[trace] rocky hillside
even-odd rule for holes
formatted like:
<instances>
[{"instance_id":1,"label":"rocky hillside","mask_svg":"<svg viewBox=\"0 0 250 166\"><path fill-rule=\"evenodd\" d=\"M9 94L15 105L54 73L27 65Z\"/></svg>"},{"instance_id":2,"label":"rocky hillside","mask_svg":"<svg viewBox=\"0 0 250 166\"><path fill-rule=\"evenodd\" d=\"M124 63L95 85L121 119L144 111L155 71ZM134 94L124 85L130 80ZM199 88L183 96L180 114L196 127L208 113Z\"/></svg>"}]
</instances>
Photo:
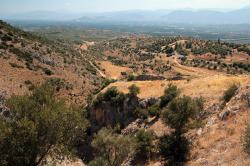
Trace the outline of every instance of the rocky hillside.
<instances>
[{"instance_id":1,"label":"rocky hillside","mask_svg":"<svg viewBox=\"0 0 250 166\"><path fill-rule=\"evenodd\" d=\"M71 46L67 44L48 40L23 31L15 28L2 21L0 23L0 63L1 67L0 72L0 92L5 93L9 96L14 94L17 95L21 95L29 92L36 85L47 81L57 87L59 96L62 97L71 103L83 104L86 103L87 96L97 90L102 83L103 80L91 62L85 58L86 55L76 50Z\"/></svg>"},{"instance_id":2,"label":"rocky hillside","mask_svg":"<svg viewBox=\"0 0 250 166\"><path fill-rule=\"evenodd\" d=\"M235 96L227 103L223 109L221 109L215 106L215 105L207 110L212 112L206 120L206 125L201 129L197 131L197 137L192 153L192 161L190 161L188 165L249 165L250 163L249 156L244 152L242 139L245 131L245 128L249 121L250 101L250 89L249 85L239 88Z\"/></svg>"},{"instance_id":3,"label":"rocky hillside","mask_svg":"<svg viewBox=\"0 0 250 166\"><path fill-rule=\"evenodd\" d=\"M192 144L189 160L186 165L249 165L250 161L248 155L244 152L243 145L243 140L242 138L249 120L250 102L250 97L249 76L240 78L234 77L228 78L221 76L210 77L209 81L203 78L204 82L200 79L197 83L201 85L196 84L195 80L188 83L187 82L182 85L181 82L172 82L182 89L182 95L191 95L193 98L202 96L205 101L204 115L202 117L202 125L189 131L186 135ZM150 111L149 114L143 112L143 117L146 116L146 120L140 117L132 122L121 131L122 135L136 134L139 130L153 131L156 136L156 142L161 140L164 135L168 135L172 132L168 125L164 125L162 118L150 116ZM154 104L160 101L159 97L163 95L164 88L157 90L157 95L151 95L154 90L159 84L153 81L154 82L132 82L127 85L115 83L109 86L115 86L123 92L127 93L126 87L135 84L142 89L143 89L139 95L141 99L139 99L139 107L143 108L149 111L151 110L149 101L154 101L153 104ZM223 94L228 86L225 84L232 84L234 83L240 83L241 85L232 98L226 103L222 101ZM166 164L160 154L157 152L150 157L153 157L144 164L149 166L162 165L162 166ZM117 111L113 106L113 110L102 107L102 115L99 115L99 118L104 118L105 115L112 115L110 111ZM136 156L133 156L130 160L130 165L139 165ZM211 87L209 88L201 89L201 87ZM164 84L162 80L160 84ZM143 91L147 89L147 93ZM155 146L159 146L157 143ZM146 107L141 107L143 105ZM112 116L111 118L116 118Z\"/></svg>"},{"instance_id":4,"label":"rocky hillside","mask_svg":"<svg viewBox=\"0 0 250 166\"><path fill-rule=\"evenodd\" d=\"M49 40L15 28L1 21L0 26L0 114L0 128L4 129L4 134L0 134L0 145L8 155L3 154L5 163L12 161L18 163L19 159L11 158L13 154L24 157L21 161L35 163L37 159L42 156L40 163L54 165L72 165L76 164L66 158L60 148L64 147L72 153L77 165L83 165L98 166L102 165L111 166L136 166L146 165L150 166L179 165L250 165L249 156L244 150L242 137L249 120L250 102L250 67L249 46L218 41L205 41L196 39L180 37L156 37L134 36L92 42L84 41L77 43ZM27 145L26 139L16 139L15 133L20 134L20 138L29 138L35 144L37 149L43 149L44 143L49 148L43 153L35 156L31 155L31 160L26 160L26 156L22 156L24 151L9 151L5 147L10 145L9 139L17 141L24 150L28 147L32 153L34 148ZM50 90L48 85L52 85L56 92L55 96ZM40 90L35 87L45 82L49 84L43 85ZM63 101L56 103L59 98L67 101L64 106ZM37 126L30 130L28 123ZM75 104L85 108L74 108ZM67 135L69 139L63 139L62 135ZM50 136L51 132L59 141ZM47 142L43 142L44 138L50 138ZM53 159L57 156L58 161ZM17 130L10 130L12 127ZM17 118L18 123L14 123Z\"/></svg>"}]
</instances>

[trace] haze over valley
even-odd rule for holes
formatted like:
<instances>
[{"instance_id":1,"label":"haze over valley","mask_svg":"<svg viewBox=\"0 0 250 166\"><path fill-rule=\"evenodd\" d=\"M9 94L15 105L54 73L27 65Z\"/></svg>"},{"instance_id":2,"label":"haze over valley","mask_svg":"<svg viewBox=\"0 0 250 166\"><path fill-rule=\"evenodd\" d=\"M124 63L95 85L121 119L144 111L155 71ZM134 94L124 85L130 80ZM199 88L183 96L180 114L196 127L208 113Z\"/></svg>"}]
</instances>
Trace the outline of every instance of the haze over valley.
<instances>
[{"instance_id":1,"label":"haze over valley","mask_svg":"<svg viewBox=\"0 0 250 166\"><path fill-rule=\"evenodd\" d=\"M238 165L250 165L250 47L250 0L244 0L158 0L91 0L56 0L50 1L14 0L0 1L0 140L0 166L125 166L174 166L221 165L227 166Z\"/></svg>"}]
</instances>

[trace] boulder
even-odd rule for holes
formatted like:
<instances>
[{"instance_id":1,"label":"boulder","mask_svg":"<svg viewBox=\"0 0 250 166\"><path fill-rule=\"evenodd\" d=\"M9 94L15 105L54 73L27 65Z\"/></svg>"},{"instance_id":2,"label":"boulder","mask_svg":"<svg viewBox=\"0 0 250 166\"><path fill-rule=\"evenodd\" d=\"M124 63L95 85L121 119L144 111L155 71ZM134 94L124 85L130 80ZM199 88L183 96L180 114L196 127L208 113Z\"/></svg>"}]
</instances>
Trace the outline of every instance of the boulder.
<instances>
[{"instance_id":1,"label":"boulder","mask_svg":"<svg viewBox=\"0 0 250 166\"><path fill-rule=\"evenodd\" d=\"M220 120L226 120L229 116L234 115L235 115L240 111L250 107L250 86L246 86L238 89L237 94L227 103L222 111L218 116Z\"/></svg>"},{"instance_id":2,"label":"boulder","mask_svg":"<svg viewBox=\"0 0 250 166\"><path fill-rule=\"evenodd\" d=\"M230 107L229 105L224 111L219 114L220 121L221 120L226 120L229 115L232 115L236 114L240 111L240 107L238 106Z\"/></svg>"}]
</instances>

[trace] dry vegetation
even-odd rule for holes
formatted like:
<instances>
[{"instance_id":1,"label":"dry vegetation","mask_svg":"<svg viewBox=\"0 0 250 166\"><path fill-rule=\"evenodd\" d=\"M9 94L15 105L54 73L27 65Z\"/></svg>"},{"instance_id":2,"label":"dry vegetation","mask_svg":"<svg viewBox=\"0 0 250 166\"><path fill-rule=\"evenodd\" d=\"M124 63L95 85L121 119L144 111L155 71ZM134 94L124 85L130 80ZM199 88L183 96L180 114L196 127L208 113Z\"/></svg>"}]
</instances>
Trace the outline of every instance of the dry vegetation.
<instances>
[{"instance_id":1,"label":"dry vegetation","mask_svg":"<svg viewBox=\"0 0 250 166\"><path fill-rule=\"evenodd\" d=\"M0 91L6 91L8 96L13 94L17 95L21 95L28 92L29 87L24 82L30 82L34 85L40 84L51 79L59 79L69 86L65 88L61 88L58 95L71 103L83 104L86 103L86 96L94 92L102 82L101 78L93 67L89 62L82 58L82 55L72 48L63 46L63 44L47 40L41 39L28 33L19 30L11 27L4 23L0 24L1 35L0 62L1 67L0 72L1 77L0 84Z\"/></svg>"},{"instance_id":2,"label":"dry vegetation","mask_svg":"<svg viewBox=\"0 0 250 166\"><path fill-rule=\"evenodd\" d=\"M130 73L132 70L131 69L127 67L117 66L113 64L109 61L102 61L97 63L100 63L100 66L101 68L104 72L107 77L107 78L112 79L121 79L123 77L122 74L123 73Z\"/></svg>"},{"instance_id":3,"label":"dry vegetation","mask_svg":"<svg viewBox=\"0 0 250 166\"><path fill-rule=\"evenodd\" d=\"M250 57L248 53L249 46L235 44L207 41L180 37L166 38L135 36L90 42L84 41L73 45L62 42L49 41L11 27L0 21L0 92L7 92L7 98L13 95L23 95L32 92L35 85L50 81L51 85L57 88L57 97L62 98L70 104L86 105L90 107L94 99L105 99L104 105L100 100L100 105L108 108L108 111L117 109L108 107L109 101L113 99L123 103L121 109L125 105L128 97L137 98L137 91L139 102L151 98L159 99L164 93L169 84L176 85L181 92L181 96L202 97L205 101L206 110L214 105L220 105L219 112L208 112L208 116L203 119L204 125L187 133L194 145L191 151L190 159L187 164L192 165L250 165L249 156L243 152L241 136L249 119L249 107L240 109L237 113L225 120L219 118L220 114L228 105L222 102L223 93L233 84L243 87L250 85ZM161 117L152 117L143 120L144 127L153 130L157 138L154 142L154 146L161 136L171 133L171 129L162 121ZM163 157L155 155L158 148L152 157L142 165L157 166L163 165ZM113 138L119 138L122 129L120 125L114 129L120 134L107 133ZM241 104L241 100L232 99L230 106ZM105 116L105 112L101 112L104 107L93 111L99 112L100 119ZM137 86L136 94L131 95L131 85ZM110 87L117 87L117 90L110 91ZM80 163L69 163L73 165L84 165ZM110 94L98 96L108 91ZM92 134L89 139L94 139Z\"/></svg>"},{"instance_id":4,"label":"dry vegetation","mask_svg":"<svg viewBox=\"0 0 250 166\"><path fill-rule=\"evenodd\" d=\"M191 96L196 97L201 96L205 98L207 102L211 103L216 102L218 102L221 97L221 96L217 94L223 94L223 93L228 87L230 85L234 83L240 83L242 86L250 84L250 79L248 75L237 76L233 76L215 75L216 76L212 76L204 78L199 78L188 81L187 80L173 81L146 81L116 82L109 85L109 87L115 86L116 87L121 91L125 93L128 93L128 87L132 85L133 84L137 85L141 90L139 97L142 98L158 97L162 96L165 89L168 84L172 83L176 85L182 90L182 94Z\"/></svg>"}]
</instances>

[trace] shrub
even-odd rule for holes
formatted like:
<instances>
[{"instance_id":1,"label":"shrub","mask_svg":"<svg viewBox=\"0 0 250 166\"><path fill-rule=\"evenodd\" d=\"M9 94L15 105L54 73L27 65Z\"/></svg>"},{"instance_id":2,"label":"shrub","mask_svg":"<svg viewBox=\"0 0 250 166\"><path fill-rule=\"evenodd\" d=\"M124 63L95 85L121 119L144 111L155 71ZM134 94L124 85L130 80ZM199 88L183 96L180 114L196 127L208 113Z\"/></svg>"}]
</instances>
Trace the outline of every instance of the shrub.
<instances>
[{"instance_id":1,"label":"shrub","mask_svg":"<svg viewBox=\"0 0 250 166\"><path fill-rule=\"evenodd\" d=\"M0 43L0 49L4 49L4 50L8 48L8 46L2 43L1 45Z\"/></svg>"},{"instance_id":2,"label":"shrub","mask_svg":"<svg viewBox=\"0 0 250 166\"><path fill-rule=\"evenodd\" d=\"M93 140L91 144L93 148L94 148L96 153L96 157L95 162L99 161L98 162L107 164L107 166L120 166L122 163L129 155L130 154L134 152L136 148L135 140L131 137L129 136L125 136L113 133L110 129L103 128L95 135Z\"/></svg>"},{"instance_id":3,"label":"shrub","mask_svg":"<svg viewBox=\"0 0 250 166\"><path fill-rule=\"evenodd\" d=\"M165 52L167 53L165 54L171 54L169 55L173 54L174 50L172 47L168 46L166 46Z\"/></svg>"},{"instance_id":4,"label":"shrub","mask_svg":"<svg viewBox=\"0 0 250 166\"><path fill-rule=\"evenodd\" d=\"M135 80L135 76L133 75L129 75L127 79L127 81L131 81Z\"/></svg>"},{"instance_id":5,"label":"shrub","mask_svg":"<svg viewBox=\"0 0 250 166\"><path fill-rule=\"evenodd\" d=\"M183 136L178 136L174 133L173 133L170 135L164 136L164 137L160 139L160 152L167 160L168 158L168 165L184 165L184 161L185 163L189 154L190 146L190 145L189 141Z\"/></svg>"},{"instance_id":6,"label":"shrub","mask_svg":"<svg viewBox=\"0 0 250 166\"><path fill-rule=\"evenodd\" d=\"M88 166L109 166L109 163L105 158L99 157L95 159L88 164Z\"/></svg>"},{"instance_id":7,"label":"shrub","mask_svg":"<svg viewBox=\"0 0 250 166\"><path fill-rule=\"evenodd\" d=\"M145 157L147 157L151 153L153 148L154 132L152 131L139 130L136 134L136 140L138 148L139 155Z\"/></svg>"},{"instance_id":8,"label":"shrub","mask_svg":"<svg viewBox=\"0 0 250 166\"><path fill-rule=\"evenodd\" d=\"M200 114L203 110L203 101L200 99L192 99L191 97L185 96L183 97L176 98L171 101L168 106L162 113L162 119L164 123L171 127L174 131L171 135L165 136L161 141L161 152L166 159L170 162L170 165L183 164L183 162L185 162L189 152L189 142L185 136L185 134L193 123L200 119Z\"/></svg>"},{"instance_id":9,"label":"shrub","mask_svg":"<svg viewBox=\"0 0 250 166\"><path fill-rule=\"evenodd\" d=\"M140 92L139 86L138 88L134 83L133 85L132 85L128 88L129 90L129 95L133 96L137 96Z\"/></svg>"},{"instance_id":10,"label":"shrub","mask_svg":"<svg viewBox=\"0 0 250 166\"><path fill-rule=\"evenodd\" d=\"M147 119L149 114L147 109L138 108L134 111L134 115L136 118Z\"/></svg>"},{"instance_id":11,"label":"shrub","mask_svg":"<svg viewBox=\"0 0 250 166\"><path fill-rule=\"evenodd\" d=\"M50 69L46 68L43 68L44 73L47 75L53 75L53 73Z\"/></svg>"},{"instance_id":12,"label":"shrub","mask_svg":"<svg viewBox=\"0 0 250 166\"><path fill-rule=\"evenodd\" d=\"M104 79L100 87L99 91L103 90L105 88L112 83L116 82L116 80L114 79L108 80L110 79Z\"/></svg>"},{"instance_id":13,"label":"shrub","mask_svg":"<svg viewBox=\"0 0 250 166\"><path fill-rule=\"evenodd\" d=\"M169 83L168 88L166 88L163 96L161 97L160 106L162 108L168 105L168 103L172 101L175 97L177 97L180 93L179 88L178 90L177 86L170 84Z\"/></svg>"},{"instance_id":14,"label":"shrub","mask_svg":"<svg viewBox=\"0 0 250 166\"><path fill-rule=\"evenodd\" d=\"M87 72L88 71L93 75L97 75L97 70L90 64L89 63L86 67Z\"/></svg>"},{"instance_id":15,"label":"shrub","mask_svg":"<svg viewBox=\"0 0 250 166\"><path fill-rule=\"evenodd\" d=\"M29 91L33 91L36 87L35 86L30 80L26 80L24 83L26 84L24 85L27 85Z\"/></svg>"},{"instance_id":16,"label":"shrub","mask_svg":"<svg viewBox=\"0 0 250 166\"><path fill-rule=\"evenodd\" d=\"M71 90L73 89L73 85L67 82L63 79L54 77L55 78L48 78L50 79L46 80L46 84L47 83L56 89L57 92L61 90L62 89Z\"/></svg>"},{"instance_id":17,"label":"shrub","mask_svg":"<svg viewBox=\"0 0 250 166\"><path fill-rule=\"evenodd\" d=\"M159 117L160 115L161 110L158 105L154 105L148 108L148 112L150 116L155 116Z\"/></svg>"},{"instance_id":18,"label":"shrub","mask_svg":"<svg viewBox=\"0 0 250 166\"><path fill-rule=\"evenodd\" d=\"M0 39L5 42L8 41L12 41L12 37L7 35L5 35Z\"/></svg>"},{"instance_id":19,"label":"shrub","mask_svg":"<svg viewBox=\"0 0 250 166\"><path fill-rule=\"evenodd\" d=\"M35 70L35 68L33 64L28 62L25 63L25 64L28 69L31 70Z\"/></svg>"},{"instance_id":20,"label":"shrub","mask_svg":"<svg viewBox=\"0 0 250 166\"><path fill-rule=\"evenodd\" d=\"M28 52L24 52L19 49L13 47L13 48L10 49L10 52L14 54L19 58L24 60L28 63L32 63L33 61L32 55Z\"/></svg>"},{"instance_id":21,"label":"shrub","mask_svg":"<svg viewBox=\"0 0 250 166\"><path fill-rule=\"evenodd\" d=\"M224 93L223 98L224 102L229 102L231 99L236 93L239 87L235 84L231 85Z\"/></svg>"},{"instance_id":22,"label":"shrub","mask_svg":"<svg viewBox=\"0 0 250 166\"><path fill-rule=\"evenodd\" d=\"M125 95L122 93L118 91L116 87L112 87L108 89L107 90L105 93L100 93L97 97L93 102L93 105L96 106L97 106L103 102L112 102L110 103L114 106L118 106L121 105L125 98Z\"/></svg>"},{"instance_id":23,"label":"shrub","mask_svg":"<svg viewBox=\"0 0 250 166\"><path fill-rule=\"evenodd\" d=\"M8 63L12 66L10 67L17 68L22 68L24 67L15 63L10 63L12 62Z\"/></svg>"},{"instance_id":24,"label":"shrub","mask_svg":"<svg viewBox=\"0 0 250 166\"><path fill-rule=\"evenodd\" d=\"M33 84L30 80L26 80L24 83L27 85L32 85Z\"/></svg>"},{"instance_id":25,"label":"shrub","mask_svg":"<svg viewBox=\"0 0 250 166\"><path fill-rule=\"evenodd\" d=\"M84 140L85 132L88 126L88 122L77 107L67 107L65 103L55 98L54 89L50 86L45 84L36 88L31 95L19 96L14 96L7 100L6 105L11 111L11 120L0 118L0 127L1 131L0 138L0 162L9 165L40 165L49 154L53 153L53 157L60 157L64 155L70 156L72 153L75 145Z\"/></svg>"},{"instance_id":26,"label":"shrub","mask_svg":"<svg viewBox=\"0 0 250 166\"><path fill-rule=\"evenodd\" d=\"M202 108L198 105L196 100L194 100L190 97L186 96L178 98L177 98L170 102L167 108L163 111L162 116L163 121L177 132L183 133L187 131L187 128L186 128L191 121L192 123L192 120L195 120L199 117L197 116L201 111L202 113Z\"/></svg>"}]
</instances>

